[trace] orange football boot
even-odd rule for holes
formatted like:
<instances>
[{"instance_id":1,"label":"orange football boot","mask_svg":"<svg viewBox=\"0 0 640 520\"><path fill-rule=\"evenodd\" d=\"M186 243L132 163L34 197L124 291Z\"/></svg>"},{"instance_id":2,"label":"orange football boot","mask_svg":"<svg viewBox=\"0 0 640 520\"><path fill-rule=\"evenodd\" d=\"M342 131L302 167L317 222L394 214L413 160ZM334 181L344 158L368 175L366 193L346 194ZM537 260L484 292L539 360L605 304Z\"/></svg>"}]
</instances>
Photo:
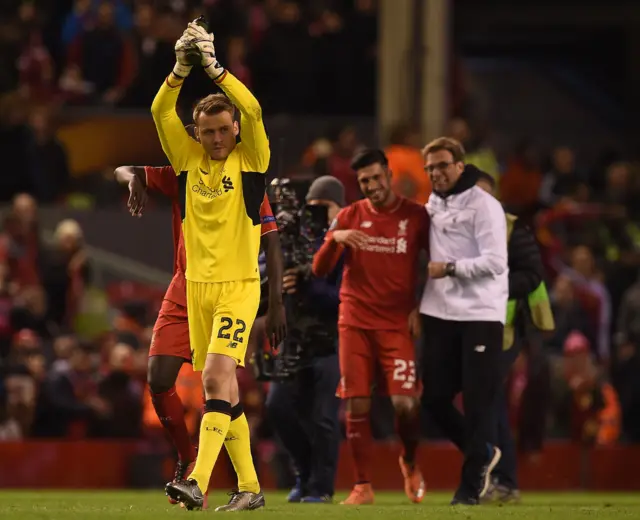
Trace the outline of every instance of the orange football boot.
<instances>
[{"instance_id":1,"label":"orange football boot","mask_svg":"<svg viewBox=\"0 0 640 520\"><path fill-rule=\"evenodd\" d=\"M346 505L369 505L374 503L374 493L372 487L370 483L366 483L362 484L356 484L350 494L341 504Z\"/></svg>"},{"instance_id":2,"label":"orange football boot","mask_svg":"<svg viewBox=\"0 0 640 520\"><path fill-rule=\"evenodd\" d=\"M399 464L404 480L404 485L405 493L410 500L414 503L421 503L424 497L426 490L426 484L423 476L418 466L417 465L411 466L405 462L401 455L399 459Z\"/></svg>"}]
</instances>

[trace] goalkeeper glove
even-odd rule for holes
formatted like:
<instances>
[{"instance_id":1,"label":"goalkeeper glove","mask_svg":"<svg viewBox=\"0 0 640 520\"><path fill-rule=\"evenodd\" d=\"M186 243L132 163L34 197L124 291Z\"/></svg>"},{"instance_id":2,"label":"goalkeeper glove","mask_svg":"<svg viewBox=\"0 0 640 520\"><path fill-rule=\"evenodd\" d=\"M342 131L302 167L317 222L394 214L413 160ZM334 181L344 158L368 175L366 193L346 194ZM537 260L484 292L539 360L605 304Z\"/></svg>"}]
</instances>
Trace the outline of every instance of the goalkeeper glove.
<instances>
[{"instance_id":1,"label":"goalkeeper glove","mask_svg":"<svg viewBox=\"0 0 640 520\"><path fill-rule=\"evenodd\" d=\"M176 63L173 69L173 74L177 77L184 79L188 76L192 68L192 64L188 56L193 54L194 50L199 51L193 43L185 30L181 38L175 44Z\"/></svg>"},{"instance_id":2,"label":"goalkeeper glove","mask_svg":"<svg viewBox=\"0 0 640 520\"><path fill-rule=\"evenodd\" d=\"M197 47L201 55L201 63L208 75L214 80L218 79L225 73L225 69L220 65L216 57L213 42L214 38L213 34L208 33L206 29L194 22L190 22L185 33L190 39L191 43Z\"/></svg>"}]
</instances>

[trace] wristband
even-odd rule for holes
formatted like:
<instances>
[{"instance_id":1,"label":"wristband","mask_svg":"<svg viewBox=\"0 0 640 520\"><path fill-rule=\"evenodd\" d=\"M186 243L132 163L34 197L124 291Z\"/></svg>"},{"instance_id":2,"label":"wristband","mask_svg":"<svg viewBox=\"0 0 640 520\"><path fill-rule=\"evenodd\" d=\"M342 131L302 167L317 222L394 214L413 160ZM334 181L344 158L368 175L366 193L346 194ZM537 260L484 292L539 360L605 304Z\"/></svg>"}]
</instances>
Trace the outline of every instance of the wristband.
<instances>
[{"instance_id":1,"label":"wristband","mask_svg":"<svg viewBox=\"0 0 640 520\"><path fill-rule=\"evenodd\" d=\"M215 58L214 58L210 64L204 67L205 71L212 80L217 81L222 78L226 71L219 63Z\"/></svg>"},{"instance_id":2,"label":"wristband","mask_svg":"<svg viewBox=\"0 0 640 520\"><path fill-rule=\"evenodd\" d=\"M172 72L175 76L179 78L184 79L188 76L192 68L192 66L186 65L181 64L180 62L176 61Z\"/></svg>"}]
</instances>

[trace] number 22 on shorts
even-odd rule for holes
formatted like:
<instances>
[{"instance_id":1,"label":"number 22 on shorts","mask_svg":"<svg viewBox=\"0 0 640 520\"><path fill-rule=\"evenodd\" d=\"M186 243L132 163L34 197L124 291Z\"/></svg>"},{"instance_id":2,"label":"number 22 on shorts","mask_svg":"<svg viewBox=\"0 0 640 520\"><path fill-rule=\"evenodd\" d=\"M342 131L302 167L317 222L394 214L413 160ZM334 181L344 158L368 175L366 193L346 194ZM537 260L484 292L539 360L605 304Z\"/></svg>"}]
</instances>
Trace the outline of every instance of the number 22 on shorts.
<instances>
[{"instance_id":1,"label":"number 22 on shorts","mask_svg":"<svg viewBox=\"0 0 640 520\"><path fill-rule=\"evenodd\" d=\"M416 380L415 362L412 360L408 361L401 359L394 359L393 381L402 381L402 389L411 389L415 386Z\"/></svg>"},{"instance_id":2,"label":"number 22 on shorts","mask_svg":"<svg viewBox=\"0 0 640 520\"><path fill-rule=\"evenodd\" d=\"M228 346L230 348L236 348L238 343L243 343L244 339L243 335L246 330L246 323L240 319L235 320L235 329L233 333L233 340L230 332L226 332L234 327L234 323L232 319L227 317L222 317L221 320L222 324L217 335L219 339L231 340Z\"/></svg>"}]
</instances>

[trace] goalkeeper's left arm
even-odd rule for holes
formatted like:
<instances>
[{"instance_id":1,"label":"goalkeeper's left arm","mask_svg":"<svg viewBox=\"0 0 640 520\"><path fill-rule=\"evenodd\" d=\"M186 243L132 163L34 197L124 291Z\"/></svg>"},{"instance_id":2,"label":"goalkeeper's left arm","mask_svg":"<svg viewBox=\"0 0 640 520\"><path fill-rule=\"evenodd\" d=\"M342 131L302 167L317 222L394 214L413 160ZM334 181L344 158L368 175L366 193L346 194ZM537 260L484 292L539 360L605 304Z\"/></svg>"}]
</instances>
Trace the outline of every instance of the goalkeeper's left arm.
<instances>
[{"instance_id":1,"label":"goalkeeper's left arm","mask_svg":"<svg viewBox=\"0 0 640 520\"><path fill-rule=\"evenodd\" d=\"M213 43L213 35L209 33L201 26L192 21L189 25L186 33L198 47L202 55L202 64L206 72L225 93L239 110L241 114L241 144L243 152L243 157L247 168L259 173L266 173L270 159L270 151L268 139L262 117L262 110L257 100L245 85L220 65L215 55L215 49Z\"/></svg>"},{"instance_id":2,"label":"goalkeeper's left arm","mask_svg":"<svg viewBox=\"0 0 640 520\"><path fill-rule=\"evenodd\" d=\"M176 63L172 72L166 79L157 94L152 104L151 111L163 150L177 174L186 169L189 158L200 152L199 146L188 134L176 111L176 103L184 80L189 74L192 67L187 61L186 52L190 44L187 30L175 45Z\"/></svg>"}]
</instances>

